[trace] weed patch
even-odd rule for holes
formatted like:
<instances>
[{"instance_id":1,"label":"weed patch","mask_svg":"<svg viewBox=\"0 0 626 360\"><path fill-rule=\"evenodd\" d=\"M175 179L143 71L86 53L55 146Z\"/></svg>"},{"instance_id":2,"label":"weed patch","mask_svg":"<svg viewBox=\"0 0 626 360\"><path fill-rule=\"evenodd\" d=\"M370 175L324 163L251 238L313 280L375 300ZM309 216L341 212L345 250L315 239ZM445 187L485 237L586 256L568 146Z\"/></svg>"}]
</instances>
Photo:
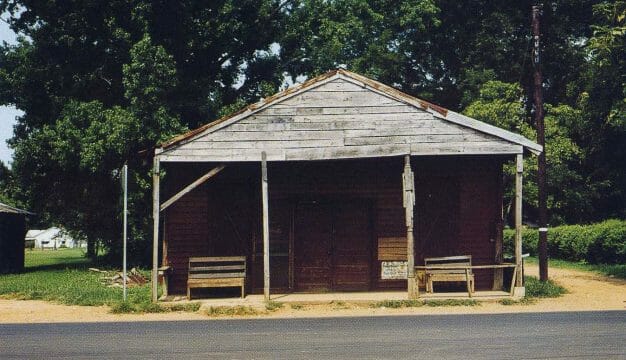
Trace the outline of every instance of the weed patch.
<instances>
[{"instance_id":1,"label":"weed patch","mask_svg":"<svg viewBox=\"0 0 626 360\"><path fill-rule=\"evenodd\" d=\"M559 297L566 293L567 293L566 289L551 280L544 282L540 281L538 278L531 276L526 276L525 278L526 298L552 298Z\"/></svg>"},{"instance_id":2,"label":"weed patch","mask_svg":"<svg viewBox=\"0 0 626 360\"><path fill-rule=\"evenodd\" d=\"M238 306L234 307L222 306L216 307L210 307L206 312L207 315L212 317L225 316L248 316L260 314L257 310L249 306Z\"/></svg>"},{"instance_id":3,"label":"weed patch","mask_svg":"<svg viewBox=\"0 0 626 360\"><path fill-rule=\"evenodd\" d=\"M503 299L499 301L500 304L508 306L511 305L529 305L534 304L538 301L534 298L525 297L519 300L509 299Z\"/></svg>"},{"instance_id":4,"label":"weed patch","mask_svg":"<svg viewBox=\"0 0 626 360\"><path fill-rule=\"evenodd\" d=\"M417 300L386 300L380 301L375 303L370 306L373 308L395 308L416 307L420 307L424 305L423 301Z\"/></svg>"},{"instance_id":5,"label":"weed patch","mask_svg":"<svg viewBox=\"0 0 626 360\"><path fill-rule=\"evenodd\" d=\"M461 299L448 299L446 300L430 300L424 301L424 306L435 307L460 306L477 306L481 304L478 301L469 299L459 300Z\"/></svg>"},{"instance_id":6,"label":"weed patch","mask_svg":"<svg viewBox=\"0 0 626 360\"><path fill-rule=\"evenodd\" d=\"M284 305L283 303L270 300L265 303L265 306L266 310L271 311L275 311L282 308Z\"/></svg>"},{"instance_id":7,"label":"weed patch","mask_svg":"<svg viewBox=\"0 0 626 360\"><path fill-rule=\"evenodd\" d=\"M331 304L333 307L333 309L338 310L348 309L351 307L343 301L332 301Z\"/></svg>"},{"instance_id":8,"label":"weed patch","mask_svg":"<svg viewBox=\"0 0 626 360\"><path fill-rule=\"evenodd\" d=\"M163 307L166 307L169 311L176 312L196 312L200 310L201 304L198 302L191 302L193 303L188 303L174 304L166 306Z\"/></svg>"},{"instance_id":9,"label":"weed patch","mask_svg":"<svg viewBox=\"0 0 626 360\"><path fill-rule=\"evenodd\" d=\"M464 300L449 299L445 300L388 300L377 302L371 305L371 307L376 308L399 308L418 307L427 306L431 307L452 306L473 306L480 305L479 301L468 299Z\"/></svg>"}]
</instances>

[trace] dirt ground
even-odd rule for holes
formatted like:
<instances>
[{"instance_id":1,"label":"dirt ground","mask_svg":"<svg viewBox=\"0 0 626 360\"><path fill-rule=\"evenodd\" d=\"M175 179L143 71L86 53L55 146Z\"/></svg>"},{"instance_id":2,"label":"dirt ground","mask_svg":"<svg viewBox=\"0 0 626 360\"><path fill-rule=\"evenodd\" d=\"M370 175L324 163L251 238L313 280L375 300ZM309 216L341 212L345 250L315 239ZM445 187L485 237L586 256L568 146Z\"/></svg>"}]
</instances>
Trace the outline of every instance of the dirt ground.
<instances>
[{"instance_id":1,"label":"dirt ground","mask_svg":"<svg viewBox=\"0 0 626 360\"><path fill-rule=\"evenodd\" d=\"M338 303L318 305L291 306L287 304L281 309L272 312L255 315L247 315L246 318L322 317L329 316L360 316L428 314L473 314L527 312L576 311L611 310L626 310L626 280L611 278L593 273L571 270L551 268L549 274L552 279L567 289L568 293L561 297L552 299L540 299L536 303L527 305L504 305L492 302L482 303L478 306L424 307L393 309L389 308L373 308L363 305ZM206 310L202 308L197 313L179 312L148 314L110 314L107 306L95 307L61 305L43 301L0 300L0 323L28 323L73 322L132 321L183 320L203 320L214 318L206 315ZM526 274L537 276L538 272L537 266L527 266ZM237 316L223 316L219 318L232 318Z\"/></svg>"}]
</instances>

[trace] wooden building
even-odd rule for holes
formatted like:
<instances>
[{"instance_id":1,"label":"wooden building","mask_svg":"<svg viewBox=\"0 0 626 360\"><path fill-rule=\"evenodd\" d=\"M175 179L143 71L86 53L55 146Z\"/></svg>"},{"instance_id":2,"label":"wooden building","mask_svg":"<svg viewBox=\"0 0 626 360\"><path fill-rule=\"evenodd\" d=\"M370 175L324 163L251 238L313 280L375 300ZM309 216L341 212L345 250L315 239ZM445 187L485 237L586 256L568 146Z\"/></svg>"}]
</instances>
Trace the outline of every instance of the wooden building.
<instances>
[{"instance_id":1,"label":"wooden building","mask_svg":"<svg viewBox=\"0 0 626 360\"><path fill-rule=\"evenodd\" d=\"M18 273L24 271L24 257L26 226L26 216L33 214L30 212L12 207L0 202L0 274L7 273Z\"/></svg>"},{"instance_id":2,"label":"wooden building","mask_svg":"<svg viewBox=\"0 0 626 360\"><path fill-rule=\"evenodd\" d=\"M156 149L154 160L154 226L153 283L156 287L157 267L169 266L167 292L182 295L186 290L189 256L246 256L246 287L249 292L279 292L368 291L382 289L407 289L410 297L418 296L419 267L426 257L472 255L477 290L502 288L502 270L487 267L502 263L502 164L514 158L517 162L517 228L521 227L521 166L525 149L536 154L542 150L540 146L523 137L415 98L373 80L345 70L335 70L274 95L233 114L175 138ZM516 241L517 269L521 262L521 236L519 232ZM160 185L160 170L164 170L164 185ZM522 287L521 275L517 275L516 286Z\"/></svg>"}]
</instances>

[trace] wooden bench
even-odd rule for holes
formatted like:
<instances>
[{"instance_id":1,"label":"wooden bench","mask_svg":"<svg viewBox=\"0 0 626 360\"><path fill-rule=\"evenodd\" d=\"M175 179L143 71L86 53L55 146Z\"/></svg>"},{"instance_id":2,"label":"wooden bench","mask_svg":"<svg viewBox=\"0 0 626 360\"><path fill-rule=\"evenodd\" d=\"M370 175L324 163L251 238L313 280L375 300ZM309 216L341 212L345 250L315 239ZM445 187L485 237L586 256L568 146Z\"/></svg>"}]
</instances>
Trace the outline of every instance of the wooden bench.
<instances>
[{"instance_id":1,"label":"wooden bench","mask_svg":"<svg viewBox=\"0 0 626 360\"><path fill-rule=\"evenodd\" d=\"M197 288L226 287L241 287L241 297L244 298L245 292L246 260L246 256L235 256L233 257L190 257L189 261L187 287L187 298L191 300L191 288Z\"/></svg>"},{"instance_id":2,"label":"wooden bench","mask_svg":"<svg viewBox=\"0 0 626 360\"><path fill-rule=\"evenodd\" d=\"M474 290L474 275L472 271L471 255L465 255L461 256L442 257L424 258L425 264L426 291L432 293L433 291L433 282L457 282L461 281L466 283L468 293L470 298Z\"/></svg>"}]
</instances>

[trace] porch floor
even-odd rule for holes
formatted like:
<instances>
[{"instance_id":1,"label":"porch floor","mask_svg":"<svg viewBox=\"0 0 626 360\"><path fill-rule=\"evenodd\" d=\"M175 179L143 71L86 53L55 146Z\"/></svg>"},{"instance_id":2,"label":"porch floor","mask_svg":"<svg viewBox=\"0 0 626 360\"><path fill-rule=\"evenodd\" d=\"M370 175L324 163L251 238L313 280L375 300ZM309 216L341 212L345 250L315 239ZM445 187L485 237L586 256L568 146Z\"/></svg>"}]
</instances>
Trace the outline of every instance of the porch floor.
<instances>
[{"instance_id":1,"label":"porch floor","mask_svg":"<svg viewBox=\"0 0 626 360\"><path fill-rule=\"evenodd\" d=\"M327 304L336 301L358 304L365 304L388 300L407 300L407 291L384 291L382 292L340 292L318 293L296 293L272 294L270 298L273 301L292 304L313 305ZM204 306L248 306L261 308L265 306L264 298L262 294L252 294L242 298L200 298L192 299L191 302L199 302ZM420 296L418 300L446 300L450 299L459 300L466 300L470 299L467 292L446 292L430 293L420 292ZM509 293L504 291L475 291L471 299L478 301L496 301L513 297ZM166 303L179 302L188 302L185 296L169 296L165 298L159 300Z\"/></svg>"}]
</instances>

